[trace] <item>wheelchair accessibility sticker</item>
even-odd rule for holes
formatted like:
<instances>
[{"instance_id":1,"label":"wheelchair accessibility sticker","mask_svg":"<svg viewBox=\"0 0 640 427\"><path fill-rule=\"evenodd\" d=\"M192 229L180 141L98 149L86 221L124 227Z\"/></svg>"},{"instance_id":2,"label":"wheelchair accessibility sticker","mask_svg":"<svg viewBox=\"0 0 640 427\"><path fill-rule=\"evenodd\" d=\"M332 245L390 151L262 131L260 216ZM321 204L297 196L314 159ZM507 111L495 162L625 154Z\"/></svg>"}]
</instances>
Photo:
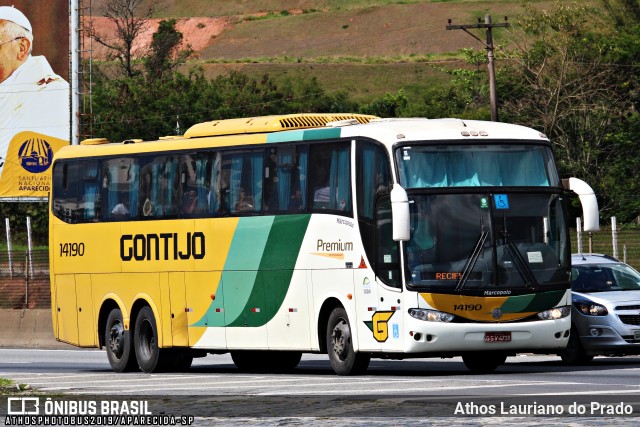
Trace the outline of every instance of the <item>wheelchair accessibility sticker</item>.
<instances>
[{"instance_id":1,"label":"wheelchair accessibility sticker","mask_svg":"<svg viewBox=\"0 0 640 427\"><path fill-rule=\"evenodd\" d=\"M494 196L494 200L496 209L509 209L509 205L508 196L505 194L495 194Z\"/></svg>"}]
</instances>

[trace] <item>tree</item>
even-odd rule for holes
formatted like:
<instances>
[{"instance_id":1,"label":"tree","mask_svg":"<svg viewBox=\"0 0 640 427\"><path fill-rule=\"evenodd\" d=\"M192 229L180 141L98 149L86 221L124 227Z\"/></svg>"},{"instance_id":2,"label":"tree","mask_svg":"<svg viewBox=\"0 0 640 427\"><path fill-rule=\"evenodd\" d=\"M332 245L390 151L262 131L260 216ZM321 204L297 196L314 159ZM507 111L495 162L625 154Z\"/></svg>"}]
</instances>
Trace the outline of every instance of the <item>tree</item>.
<instances>
[{"instance_id":1,"label":"tree","mask_svg":"<svg viewBox=\"0 0 640 427\"><path fill-rule=\"evenodd\" d=\"M128 77L133 77L136 73L133 63L133 45L135 40L147 24L154 12L154 8L151 7L143 13L138 15L137 10L145 0L110 0L106 5L107 10L104 16L114 23L117 28L117 35L115 40L111 40L103 35L99 34L92 22L88 30L88 35L98 43L112 50L113 52L112 57L118 60L119 63Z\"/></svg>"},{"instance_id":2,"label":"tree","mask_svg":"<svg viewBox=\"0 0 640 427\"><path fill-rule=\"evenodd\" d=\"M504 119L535 127L548 135L552 141L562 174L576 176L586 180L595 188L604 212L613 213L615 196L606 185L613 164L629 147L616 143L612 136L632 110L629 95L627 68L610 60L615 56L615 36L608 32L604 17L586 6L575 4L557 4L552 11L541 11L530 5L526 6L527 14L520 18L519 23L523 32L512 37L518 47L507 54L512 64L506 69L500 84Z\"/></svg>"},{"instance_id":3,"label":"tree","mask_svg":"<svg viewBox=\"0 0 640 427\"><path fill-rule=\"evenodd\" d=\"M174 70L180 65L184 63L194 52L190 45L183 50L179 50L183 39L183 34L175 29L176 19L173 19L160 21L158 29L153 35L150 47L150 51L145 61L145 68L147 71L147 79L154 80L161 78Z\"/></svg>"},{"instance_id":4,"label":"tree","mask_svg":"<svg viewBox=\"0 0 640 427\"><path fill-rule=\"evenodd\" d=\"M626 27L631 23L640 24L640 0L600 0L604 8L608 14L613 20L617 28Z\"/></svg>"},{"instance_id":5,"label":"tree","mask_svg":"<svg viewBox=\"0 0 640 427\"><path fill-rule=\"evenodd\" d=\"M373 115L381 117L399 117L402 110L406 107L408 103L407 99L402 90L400 90L394 95L388 92L382 97L376 98L369 104L363 105L360 109L360 113Z\"/></svg>"}]
</instances>

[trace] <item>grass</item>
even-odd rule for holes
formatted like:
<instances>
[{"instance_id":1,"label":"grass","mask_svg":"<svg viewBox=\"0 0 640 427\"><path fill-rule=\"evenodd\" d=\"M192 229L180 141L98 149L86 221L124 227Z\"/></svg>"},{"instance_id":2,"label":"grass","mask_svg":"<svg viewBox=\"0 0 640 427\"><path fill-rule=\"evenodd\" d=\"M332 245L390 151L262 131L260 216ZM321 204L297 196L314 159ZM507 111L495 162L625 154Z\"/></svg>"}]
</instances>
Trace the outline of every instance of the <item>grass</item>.
<instances>
[{"instance_id":1,"label":"grass","mask_svg":"<svg viewBox=\"0 0 640 427\"><path fill-rule=\"evenodd\" d=\"M363 62L359 63L329 63L299 62L301 63L227 63L223 64L213 63L204 64L203 68L208 78L214 78L219 75L225 75L232 70L241 72L252 78L260 80L262 76L267 75L277 81L283 79L295 79L301 77L308 79L315 78L323 89L331 95L341 91L348 91L350 100L360 103L368 103L373 98L383 96L387 93L396 94L401 88L409 99L419 100L428 88L449 80L450 76L441 70L445 63L405 62L372 64ZM446 62L447 67L460 68L465 64L453 62Z\"/></svg>"},{"instance_id":2,"label":"grass","mask_svg":"<svg viewBox=\"0 0 640 427\"><path fill-rule=\"evenodd\" d=\"M13 381L5 378L0 378L0 395L8 395L26 391L30 389L29 385L21 383L17 384Z\"/></svg>"}]
</instances>

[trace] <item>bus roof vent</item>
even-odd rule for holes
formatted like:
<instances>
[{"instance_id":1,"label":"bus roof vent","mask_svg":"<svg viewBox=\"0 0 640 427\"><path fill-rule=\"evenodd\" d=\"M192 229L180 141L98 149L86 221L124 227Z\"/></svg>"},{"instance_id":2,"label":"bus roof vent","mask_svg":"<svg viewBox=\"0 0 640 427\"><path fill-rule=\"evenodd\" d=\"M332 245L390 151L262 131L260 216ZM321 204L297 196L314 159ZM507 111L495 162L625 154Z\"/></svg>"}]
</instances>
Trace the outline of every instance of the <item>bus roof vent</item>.
<instances>
[{"instance_id":1,"label":"bus roof vent","mask_svg":"<svg viewBox=\"0 0 640 427\"><path fill-rule=\"evenodd\" d=\"M80 142L80 145L95 145L106 144L110 141L106 138L91 138L89 139L85 139Z\"/></svg>"},{"instance_id":2,"label":"bus roof vent","mask_svg":"<svg viewBox=\"0 0 640 427\"><path fill-rule=\"evenodd\" d=\"M265 133L299 129L325 127L329 123L350 120L354 120L360 123L365 124L377 117L369 115L347 113L341 114L296 114L275 116L266 116L250 118L221 120L202 123L194 125L185 132L184 137L189 138L212 136L230 135L234 135L254 133Z\"/></svg>"}]
</instances>

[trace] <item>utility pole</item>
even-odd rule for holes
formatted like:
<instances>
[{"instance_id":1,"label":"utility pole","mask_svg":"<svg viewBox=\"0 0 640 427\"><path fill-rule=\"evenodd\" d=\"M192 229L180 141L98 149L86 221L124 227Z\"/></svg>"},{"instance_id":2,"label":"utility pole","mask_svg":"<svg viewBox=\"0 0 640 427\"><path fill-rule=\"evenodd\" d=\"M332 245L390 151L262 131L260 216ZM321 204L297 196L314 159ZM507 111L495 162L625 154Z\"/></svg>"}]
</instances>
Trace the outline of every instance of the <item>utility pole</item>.
<instances>
[{"instance_id":1,"label":"utility pole","mask_svg":"<svg viewBox=\"0 0 640 427\"><path fill-rule=\"evenodd\" d=\"M507 17L504 18L505 22L503 23L492 24L490 15L485 15L485 20L484 25L479 18L477 24L457 25L451 25L451 19L448 20L447 30L460 29L470 35L481 43L485 44L487 52L488 65L490 98L491 110L491 121L498 121L498 117L495 80L495 69L494 62L492 28L497 27L508 27L511 25L507 21ZM467 30L473 28L486 28L486 42L485 42Z\"/></svg>"}]
</instances>

